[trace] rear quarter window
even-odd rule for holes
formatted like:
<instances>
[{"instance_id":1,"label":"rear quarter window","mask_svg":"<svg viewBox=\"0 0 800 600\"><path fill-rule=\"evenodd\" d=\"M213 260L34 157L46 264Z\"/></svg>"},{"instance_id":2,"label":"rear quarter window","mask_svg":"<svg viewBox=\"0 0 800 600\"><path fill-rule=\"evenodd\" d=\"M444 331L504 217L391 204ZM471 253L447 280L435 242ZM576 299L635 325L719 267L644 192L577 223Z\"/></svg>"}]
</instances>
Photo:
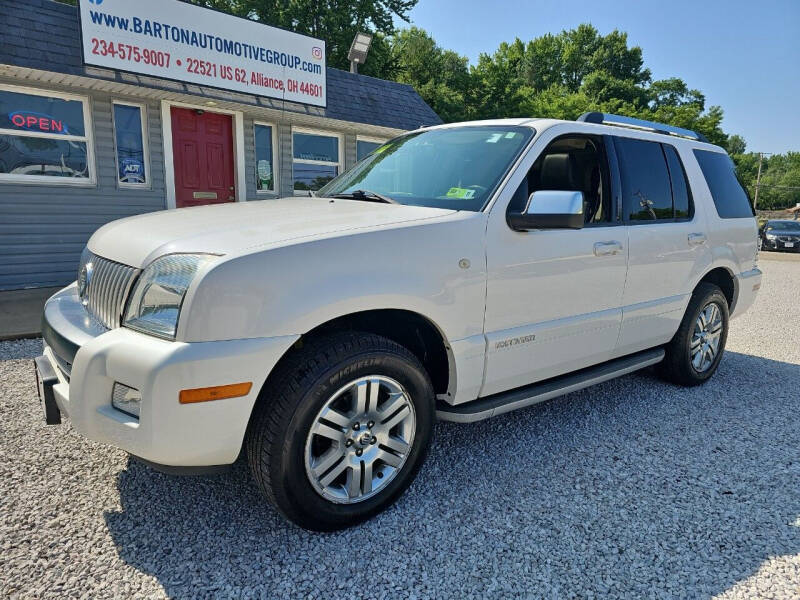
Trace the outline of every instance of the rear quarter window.
<instances>
[{"instance_id":1,"label":"rear quarter window","mask_svg":"<svg viewBox=\"0 0 800 600\"><path fill-rule=\"evenodd\" d=\"M748 195L738 179L733 162L727 154L695 149L694 153L708 185L718 214L722 218L751 218L755 215Z\"/></svg>"}]
</instances>

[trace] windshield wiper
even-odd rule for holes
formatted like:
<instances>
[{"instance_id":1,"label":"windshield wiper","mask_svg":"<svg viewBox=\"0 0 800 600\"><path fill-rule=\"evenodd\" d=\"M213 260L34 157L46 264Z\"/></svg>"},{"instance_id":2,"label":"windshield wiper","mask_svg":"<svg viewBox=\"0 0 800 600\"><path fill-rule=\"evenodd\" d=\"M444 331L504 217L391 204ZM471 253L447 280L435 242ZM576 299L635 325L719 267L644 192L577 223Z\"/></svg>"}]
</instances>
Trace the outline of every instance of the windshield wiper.
<instances>
[{"instance_id":1,"label":"windshield wiper","mask_svg":"<svg viewBox=\"0 0 800 600\"><path fill-rule=\"evenodd\" d=\"M363 190L359 189L348 192L335 194L331 197L337 198L361 200L373 202L379 202L391 204L397 204L397 202L391 198L368 190Z\"/></svg>"}]
</instances>

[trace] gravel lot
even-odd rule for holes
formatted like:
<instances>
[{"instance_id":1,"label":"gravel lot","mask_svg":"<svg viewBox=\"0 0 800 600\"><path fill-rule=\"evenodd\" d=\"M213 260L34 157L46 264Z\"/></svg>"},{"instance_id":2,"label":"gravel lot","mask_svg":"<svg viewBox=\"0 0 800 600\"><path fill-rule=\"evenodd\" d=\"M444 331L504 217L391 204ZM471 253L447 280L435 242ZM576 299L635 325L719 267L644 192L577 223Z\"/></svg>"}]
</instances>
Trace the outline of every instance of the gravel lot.
<instances>
[{"instance_id":1,"label":"gravel lot","mask_svg":"<svg viewBox=\"0 0 800 600\"><path fill-rule=\"evenodd\" d=\"M766 277L756 307L733 324L726 355L713 382L697 390L666 385L646 371L531 408L475 425L438 424L430 458L413 487L390 511L359 527L337 534L313 535L288 524L263 501L241 464L228 474L212 478L175 478L161 475L131 461L125 454L82 439L67 426L47 428L41 423L30 359L41 350L38 339L0 344L0 597L184 597L481 598L485 597L800 598L800 268L800 262L761 262Z\"/></svg>"}]
</instances>

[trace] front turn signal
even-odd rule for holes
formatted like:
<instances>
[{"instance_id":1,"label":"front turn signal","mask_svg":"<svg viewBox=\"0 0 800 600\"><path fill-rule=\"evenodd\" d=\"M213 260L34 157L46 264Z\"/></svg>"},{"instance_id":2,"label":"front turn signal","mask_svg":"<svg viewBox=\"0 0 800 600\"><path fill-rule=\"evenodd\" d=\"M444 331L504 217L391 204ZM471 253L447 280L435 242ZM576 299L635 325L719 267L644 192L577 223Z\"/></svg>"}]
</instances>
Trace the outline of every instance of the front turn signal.
<instances>
[{"instance_id":1,"label":"front turn signal","mask_svg":"<svg viewBox=\"0 0 800 600\"><path fill-rule=\"evenodd\" d=\"M245 396L251 391L252 386L252 382L241 383L201 388L182 390L179 394L179 403L184 404L195 403L225 399L240 397Z\"/></svg>"}]
</instances>

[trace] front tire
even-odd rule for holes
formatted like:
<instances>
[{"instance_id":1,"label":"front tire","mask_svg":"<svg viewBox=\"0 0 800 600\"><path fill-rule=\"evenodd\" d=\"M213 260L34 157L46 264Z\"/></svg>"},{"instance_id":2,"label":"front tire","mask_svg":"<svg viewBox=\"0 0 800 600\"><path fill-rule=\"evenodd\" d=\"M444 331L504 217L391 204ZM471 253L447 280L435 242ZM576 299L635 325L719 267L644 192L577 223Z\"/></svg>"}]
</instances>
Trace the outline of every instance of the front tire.
<instances>
[{"instance_id":1,"label":"front tire","mask_svg":"<svg viewBox=\"0 0 800 600\"><path fill-rule=\"evenodd\" d=\"M249 463L255 480L270 501L284 516L304 528L319 531L343 529L369 518L392 504L413 481L424 459L431 439L434 420L434 390L425 369L411 352L387 338L367 333L337 333L315 340L295 352L274 373L257 404L248 430L246 444Z\"/></svg>"},{"instance_id":2,"label":"front tire","mask_svg":"<svg viewBox=\"0 0 800 600\"><path fill-rule=\"evenodd\" d=\"M665 347L665 359L658 366L659 374L666 380L685 386L695 386L704 383L711 378L717 369L723 355L728 333L729 309L726 297L718 286L703 282L697 286L692 296L681 324L673 339Z\"/></svg>"}]
</instances>

